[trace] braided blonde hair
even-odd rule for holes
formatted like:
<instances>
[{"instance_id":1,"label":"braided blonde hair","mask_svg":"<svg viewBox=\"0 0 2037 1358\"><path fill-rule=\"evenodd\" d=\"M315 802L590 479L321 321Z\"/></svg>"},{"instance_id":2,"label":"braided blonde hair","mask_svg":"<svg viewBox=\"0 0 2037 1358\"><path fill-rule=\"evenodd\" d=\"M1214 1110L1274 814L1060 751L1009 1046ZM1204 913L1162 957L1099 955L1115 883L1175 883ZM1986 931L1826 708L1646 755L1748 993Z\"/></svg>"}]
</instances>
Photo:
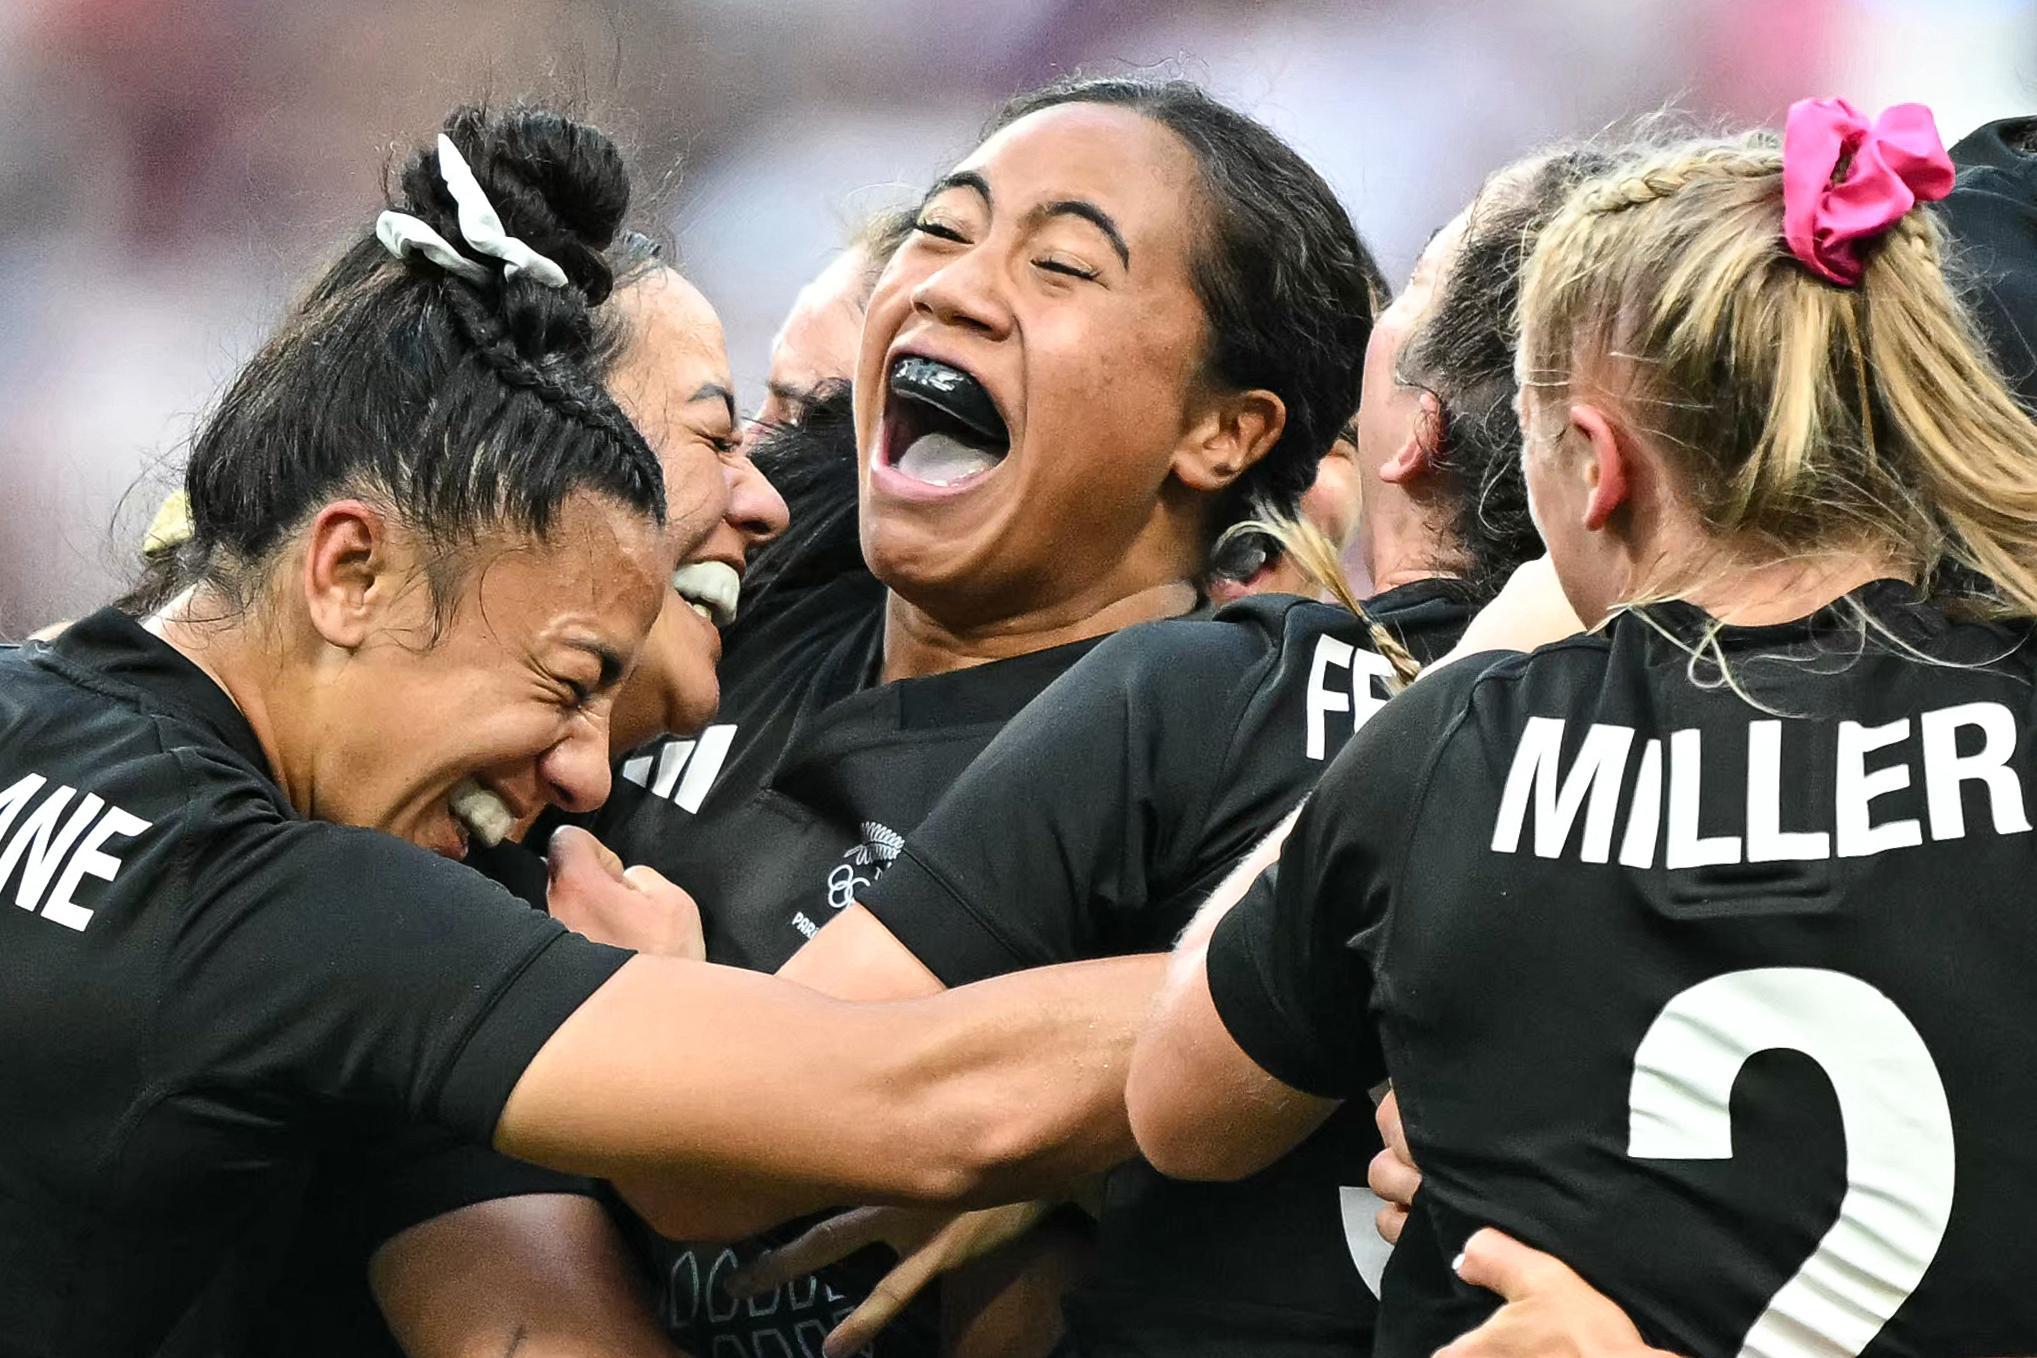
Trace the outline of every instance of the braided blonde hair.
<instances>
[{"instance_id":1,"label":"braided blonde hair","mask_svg":"<svg viewBox=\"0 0 2037 1358\"><path fill-rule=\"evenodd\" d=\"M1343 570L1338 547L1321 527L1304 517L1262 509L1254 517L1231 527L1218 542L1219 549L1235 537L1255 533L1270 537L1311 583L1349 610L1366 626L1373 649L1389 662L1394 674L1387 687L1395 693L1418 677L1421 665L1392 632L1371 616L1353 590Z\"/></svg>"},{"instance_id":2,"label":"braided blonde hair","mask_svg":"<svg viewBox=\"0 0 2037 1358\"><path fill-rule=\"evenodd\" d=\"M1673 455L1705 530L1749 552L1781 559L1839 549L1873 551L1931 582L1955 564L1987 581L1977 602L1994 614L2037 615L2037 426L2012 397L1945 274L1941 233L1929 212L1915 209L1865 250L1866 272L1857 287L1836 287L1812 275L1783 245L1781 151L1771 133L1692 143L1643 156L1580 186L1541 237L1527 269L1521 303L1521 362L1527 384L1563 395L1584 368Z\"/></svg>"}]
</instances>

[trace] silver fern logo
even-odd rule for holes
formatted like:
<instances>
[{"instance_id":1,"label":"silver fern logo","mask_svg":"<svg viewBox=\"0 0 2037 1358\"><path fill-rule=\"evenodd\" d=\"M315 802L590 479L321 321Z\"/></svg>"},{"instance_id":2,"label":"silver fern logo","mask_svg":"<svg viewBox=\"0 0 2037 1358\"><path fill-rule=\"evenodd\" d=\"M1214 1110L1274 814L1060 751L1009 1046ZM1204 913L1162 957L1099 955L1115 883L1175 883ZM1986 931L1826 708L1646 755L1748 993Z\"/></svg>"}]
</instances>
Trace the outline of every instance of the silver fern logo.
<instances>
[{"instance_id":1,"label":"silver fern logo","mask_svg":"<svg viewBox=\"0 0 2037 1358\"><path fill-rule=\"evenodd\" d=\"M859 892L873 883L899 854L903 845L903 838L898 832L878 822L865 821L860 823L861 843L842 854L843 860L830 871L827 882L827 903L832 910L842 910L854 902Z\"/></svg>"}]
</instances>

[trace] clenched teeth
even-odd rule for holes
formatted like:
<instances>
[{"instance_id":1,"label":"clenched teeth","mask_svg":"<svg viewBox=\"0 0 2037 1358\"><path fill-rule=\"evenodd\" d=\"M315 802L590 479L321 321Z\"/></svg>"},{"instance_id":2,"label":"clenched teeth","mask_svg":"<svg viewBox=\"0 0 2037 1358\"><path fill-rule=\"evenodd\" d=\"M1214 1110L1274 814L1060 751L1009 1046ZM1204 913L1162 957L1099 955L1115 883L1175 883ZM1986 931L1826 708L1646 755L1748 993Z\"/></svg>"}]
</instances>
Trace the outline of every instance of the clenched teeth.
<instances>
[{"instance_id":1,"label":"clenched teeth","mask_svg":"<svg viewBox=\"0 0 2037 1358\"><path fill-rule=\"evenodd\" d=\"M725 627L736 620L742 576L732 567L721 561L702 561L684 564L673 573L672 587L699 615L717 626Z\"/></svg>"},{"instance_id":2,"label":"clenched teeth","mask_svg":"<svg viewBox=\"0 0 2037 1358\"><path fill-rule=\"evenodd\" d=\"M463 778L452 791L449 801L452 814L473 837L490 848L500 844L515 827L515 818L506 801L471 778Z\"/></svg>"}]
</instances>

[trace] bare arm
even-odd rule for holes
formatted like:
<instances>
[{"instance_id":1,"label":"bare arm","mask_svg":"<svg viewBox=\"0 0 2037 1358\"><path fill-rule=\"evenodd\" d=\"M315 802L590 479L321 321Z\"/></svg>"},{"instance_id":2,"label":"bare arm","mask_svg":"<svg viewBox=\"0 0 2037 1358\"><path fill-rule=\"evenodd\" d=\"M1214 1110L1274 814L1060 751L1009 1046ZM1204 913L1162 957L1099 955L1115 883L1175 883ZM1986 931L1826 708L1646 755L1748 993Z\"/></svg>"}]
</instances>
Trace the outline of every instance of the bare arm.
<instances>
[{"instance_id":1,"label":"bare arm","mask_svg":"<svg viewBox=\"0 0 2037 1358\"><path fill-rule=\"evenodd\" d=\"M369 1260L369 1282L391 1331L409 1358L589 1358L680 1358L657 1327L612 1223L595 1200L568 1194L537 1194L492 1200L452 1211L409 1228L384 1243Z\"/></svg>"},{"instance_id":2,"label":"bare arm","mask_svg":"<svg viewBox=\"0 0 2037 1358\"><path fill-rule=\"evenodd\" d=\"M786 981L713 965L639 956L628 962L562 1025L524 1071L497 1123L496 1148L534 1162L613 1178L629 1194L654 1181L660 1201L633 1201L655 1226L684 1237L697 1223L667 1218L661 1209L727 1192L767 1194L785 1217L840 1201L996 1203L1052 1189L1131 1153L1121 1094L1132 1037L1160 970L1160 958L1129 958L1040 969L913 1001L875 1005L843 1004Z\"/></svg>"},{"instance_id":3,"label":"bare arm","mask_svg":"<svg viewBox=\"0 0 2037 1358\"><path fill-rule=\"evenodd\" d=\"M1316 1129L1339 1104L1294 1089L1265 1072L1241 1050L1218 1015L1208 982L1205 954L1216 926L1275 859L1300 810L1294 812L1271 832L1214 892L1177 944L1151 1016L1139 1037L1125 1094L1129 1117L1141 1151L1163 1173L1185 1179L1236 1179L1267 1166Z\"/></svg>"},{"instance_id":4,"label":"bare arm","mask_svg":"<svg viewBox=\"0 0 2037 1358\"><path fill-rule=\"evenodd\" d=\"M849 1000L890 1000L916 998L941 993L945 988L939 978L863 905L853 902L803 945L776 973L822 994Z\"/></svg>"}]
</instances>

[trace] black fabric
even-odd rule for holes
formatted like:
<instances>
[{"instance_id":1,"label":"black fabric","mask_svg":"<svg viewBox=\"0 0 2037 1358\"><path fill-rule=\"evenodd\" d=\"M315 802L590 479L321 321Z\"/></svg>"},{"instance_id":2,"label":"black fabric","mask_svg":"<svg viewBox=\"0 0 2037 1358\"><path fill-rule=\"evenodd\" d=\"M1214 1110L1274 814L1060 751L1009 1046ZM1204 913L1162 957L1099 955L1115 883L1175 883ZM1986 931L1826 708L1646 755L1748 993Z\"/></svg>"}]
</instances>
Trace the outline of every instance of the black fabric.
<instances>
[{"instance_id":1,"label":"black fabric","mask_svg":"<svg viewBox=\"0 0 2037 1358\"><path fill-rule=\"evenodd\" d=\"M323 1128L347 1107L433 1122L463 1137L486 1142L515 1079L560 1021L628 957L573 936L461 866L382 834L300 819L270 777L253 734L221 690L186 659L111 609L79 622L55 644L0 656L0 888L30 907L0 911L8 978L0 1003L11 1037L0 1056L0 1292L0 1354L58 1355L147 1353L191 1303L277 1194L294 1188Z\"/></svg>"},{"instance_id":2,"label":"black fabric","mask_svg":"<svg viewBox=\"0 0 2037 1358\"><path fill-rule=\"evenodd\" d=\"M1148 623L1114 635L1010 723L907 842L897 863L861 899L943 981L953 986L1028 966L1167 948L1210 890L1305 794L1354 729L1384 705L1389 665L1373 651L1368 628L1345 609L1279 595L1242 599L1207 619ZM1195 1184L1166 1180L1141 1162L1120 1167L1107 1183L1095 1278L1069 1299L1070 1351L1093 1355L1331 1354L1364 1351L1373 1322L1373 1300L1354 1264L1341 1200L1363 1181L1347 1164L1380 1146L1368 1106L1339 1113L1291 1158L1240 1184ZM1460 636L1472 609L1458 582L1431 579L1396 588L1368 602L1368 611L1423 661L1444 654Z\"/></svg>"},{"instance_id":3,"label":"black fabric","mask_svg":"<svg viewBox=\"0 0 2037 1358\"><path fill-rule=\"evenodd\" d=\"M2027 149L2037 118L2026 117L1987 123L1954 146L1950 154L1959 171L1954 191L1935 208L1954 241L1955 256L1975 282L1968 295L1995 360L2024 404L2037 411L2037 158Z\"/></svg>"},{"instance_id":4,"label":"black fabric","mask_svg":"<svg viewBox=\"0 0 2037 1358\"><path fill-rule=\"evenodd\" d=\"M1678 1353L1732 1352L1836 1222L1850 1171L1863 1183L1842 1275L1878 1279L1907 1299L1877 1335L1815 1345L1877 1357L2037 1351L2037 1303L2029 1295L2037 1153L2024 1129L2037 1097L2023 1038L2037 934L2026 900L2037 853L2029 812L2037 657L2027 628L1955 623L1896 583L1877 582L1803 621L1717 633L1730 680L1689 655L1709 621L1684 604L1618 617L1605 634L1439 674L1387 709L1341 754L1287 845L1275 893L1255 896L1213 941L1210 975L1222 1014L1257 1060L1339 1093L1375 1079L1382 1050L1425 1181L1387 1281L1378 1353L1426 1355L1490 1311L1495 1299L1453 1281L1446 1264L1477 1225L1492 1224L1560 1256L1629 1311L1650 1343ZM1713 1127L1716 1147L1645 1139ZM1903 1254L1929 1266L1915 1290L1896 1264ZM1941 1088L1950 1121L1936 1128L1931 1110ZM1344 1052L1348 1067L1324 1070L1323 1050Z\"/></svg>"},{"instance_id":5,"label":"black fabric","mask_svg":"<svg viewBox=\"0 0 2037 1358\"><path fill-rule=\"evenodd\" d=\"M723 704L715 725L691 740L661 739L623 761L610 801L590 826L627 863L650 865L691 892L701 909L710 961L772 972L885 870L903 839L1008 720L1096 644L1089 640L945 674L879 684L886 591L864 572L789 587L783 578L770 609L737 624L721 669ZM820 1337L866 1297L890 1266L888 1251L877 1249L744 1304L729 1298L721 1281L765 1247L791 1239L806 1223L793 1223L756 1242L695 1248L659 1240L638 1224L629 1226L658 1288L660 1315L677 1343L699 1355L818 1352ZM931 1288L874 1345L877 1358L931 1358L938 1352L938 1314Z\"/></svg>"}]
</instances>

